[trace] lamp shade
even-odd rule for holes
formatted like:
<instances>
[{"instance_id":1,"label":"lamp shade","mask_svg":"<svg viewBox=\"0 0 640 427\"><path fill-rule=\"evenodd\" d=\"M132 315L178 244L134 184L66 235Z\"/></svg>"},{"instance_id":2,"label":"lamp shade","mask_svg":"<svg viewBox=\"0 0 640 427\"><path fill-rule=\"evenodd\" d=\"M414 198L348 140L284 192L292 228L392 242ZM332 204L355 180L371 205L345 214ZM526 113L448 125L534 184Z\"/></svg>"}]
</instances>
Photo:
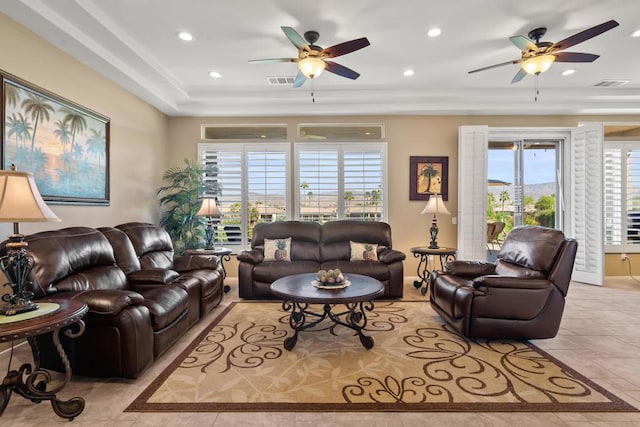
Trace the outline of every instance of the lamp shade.
<instances>
[{"instance_id":1,"label":"lamp shade","mask_svg":"<svg viewBox=\"0 0 640 427\"><path fill-rule=\"evenodd\" d=\"M199 210L196 214L197 216L216 217L221 217L221 212L214 198L203 198L201 206Z\"/></svg>"},{"instance_id":2,"label":"lamp shade","mask_svg":"<svg viewBox=\"0 0 640 427\"><path fill-rule=\"evenodd\" d=\"M32 173L24 172L2 170L0 173L0 222L34 222L61 221L49 207L48 207L42 198L38 190Z\"/></svg>"},{"instance_id":3,"label":"lamp shade","mask_svg":"<svg viewBox=\"0 0 640 427\"><path fill-rule=\"evenodd\" d=\"M308 57L303 59L298 62L298 67L301 72L308 78L314 78L320 75L325 68L327 64L321 58L313 57Z\"/></svg>"},{"instance_id":4,"label":"lamp shade","mask_svg":"<svg viewBox=\"0 0 640 427\"><path fill-rule=\"evenodd\" d=\"M444 203L440 194L432 194L429 199L424 209L419 213L424 214L430 213L437 214L442 214L451 215L451 214L446 207Z\"/></svg>"},{"instance_id":5,"label":"lamp shade","mask_svg":"<svg viewBox=\"0 0 640 427\"><path fill-rule=\"evenodd\" d=\"M528 59L523 62L521 67L529 74L539 74L547 71L552 64L555 60L556 56L550 54L541 55L532 57Z\"/></svg>"}]
</instances>

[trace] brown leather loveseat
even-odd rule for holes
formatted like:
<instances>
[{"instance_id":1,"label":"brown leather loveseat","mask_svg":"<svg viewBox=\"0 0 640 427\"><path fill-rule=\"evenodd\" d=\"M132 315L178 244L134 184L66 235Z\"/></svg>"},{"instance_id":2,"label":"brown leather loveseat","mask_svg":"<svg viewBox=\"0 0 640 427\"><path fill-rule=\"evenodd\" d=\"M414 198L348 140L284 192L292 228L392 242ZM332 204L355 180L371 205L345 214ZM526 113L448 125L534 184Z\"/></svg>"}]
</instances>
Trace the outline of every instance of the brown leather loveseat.
<instances>
[{"instance_id":1,"label":"brown leather loveseat","mask_svg":"<svg viewBox=\"0 0 640 427\"><path fill-rule=\"evenodd\" d=\"M271 282L288 275L316 272L321 269L327 270L339 268L345 274L360 274L372 277L382 282L385 288L382 298L401 298L403 294L403 261L406 255L392 248L391 229L387 223L342 220L326 222L322 225L314 222L286 221L267 223L259 223L254 227L251 244L251 250L239 253L237 257L239 264L239 297L244 298L273 298L270 289ZM280 241L290 238L290 252L285 260L265 260L265 240ZM352 255L352 249L361 246L376 251L376 258L355 259L351 257L362 258L362 249ZM354 247L351 242L361 244Z\"/></svg>"},{"instance_id":2,"label":"brown leather loveseat","mask_svg":"<svg viewBox=\"0 0 640 427\"><path fill-rule=\"evenodd\" d=\"M86 330L79 338L70 339L60 336L74 374L105 377L109 376L135 378L184 334L193 323L221 301L223 283L222 268L217 257L205 256L173 257L170 238L164 229L156 225L140 223L128 223L120 226L97 229L86 227L73 227L37 233L24 237L35 265L30 276L32 290L38 300L74 299L86 303L90 309L84 319ZM49 334L38 337L42 367L61 370L62 366Z\"/></svg>"},{"instance_id":3,"label":"brown leather loveseat","mask_svg":"<svg viewBox=\"0 0 640 427\"><path fill-rule=\"evenodd\" d=\"M515 228L506 236L495 263L458 260L446 263L445 271L432 271L430 289L430 302L435 311L439 314L457 331L465 336L489 338L520 339L538 339L555 337L559 329L577 250L577 240L566 238L561 231L544 227L523 226Z\"/></svg>"}]
</instances>

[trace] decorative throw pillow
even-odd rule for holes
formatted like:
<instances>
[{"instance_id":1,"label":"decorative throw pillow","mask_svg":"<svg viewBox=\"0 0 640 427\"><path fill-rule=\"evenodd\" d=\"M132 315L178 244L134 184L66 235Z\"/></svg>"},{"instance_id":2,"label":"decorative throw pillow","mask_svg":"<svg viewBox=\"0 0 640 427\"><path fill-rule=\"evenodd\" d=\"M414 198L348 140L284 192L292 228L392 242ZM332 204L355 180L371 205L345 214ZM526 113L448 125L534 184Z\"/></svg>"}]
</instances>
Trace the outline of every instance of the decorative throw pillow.
<instances>
[{"instance_id":1,"label":"decorative throw pillow","mask_svg":"<svg viewBox=\"0 0 640 427\"><path fill-rule=\"evenodd\" d=\"M378 244L361 243L350 241L351 253L351 261L361 260L370 261L378 261L377 252Z\"/></svg>"},{"instance_id":2,"label":"decorative throw pillow","mask_svg":"<svg viewBox=\"0 0 640 427\"><path fill-rule=\"evenodd\" d=\"M290 254L291 242L291 238L273 239L264 239L264 261L291 261Z\"/></svg>"}]
</instances>

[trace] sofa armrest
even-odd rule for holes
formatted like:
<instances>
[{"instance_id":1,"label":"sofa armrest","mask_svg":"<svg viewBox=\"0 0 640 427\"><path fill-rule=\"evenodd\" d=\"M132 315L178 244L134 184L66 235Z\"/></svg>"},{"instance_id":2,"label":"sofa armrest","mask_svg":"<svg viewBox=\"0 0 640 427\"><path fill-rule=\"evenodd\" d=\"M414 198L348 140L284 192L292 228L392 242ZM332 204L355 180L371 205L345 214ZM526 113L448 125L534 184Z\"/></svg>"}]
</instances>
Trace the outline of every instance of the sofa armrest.
<instances>
[{"instance_id":1,"label":"sofa armrest","mask_svg":"<svg viewBox=\"0 0 640 427\"><path fill-rule=\"evenodd\" d=\"M179 277L179 273L176 271L168 269L155 268L153 269L149 269L134 271L127 275L127 280L130 285L134 287L140 284L166 284L173 281Z\"/></svg>"},{"instance_id":2,"label":"sofa armrest","mask_svg":"<svg viewBox=\"0 0 640 427\"><path fill-rule=\"evenodd\" d=\"M101 289L94 290L75 292L70 293L66 292L59 293L52 297L46 299L53 301L57 299L72 299L87 304L90 313L95 313L95 314L116 316L128 307L142 305L144 299L142 295L136 292L127 290Z\"/></svg>"},{"instance_id":3,"label":"sofa armrest","mask_svg":"<svg viewBox=\"0 0 640 427\"><path fill-rule=\"evenodd\" d=\"M445 267L446 273L458 276L467 277L475 277L495 274L495 264L487 262L483 262L459 260L455 260L446 262Z\"/></svg>"},{"instance_id":4,"label":"sofa armrest","mask_svg":"<svg viewBox=\"0 0 640 427\"><path fill-rule=\"evenodd\" d=\"M264 261L264 255L262 250L252 249L252 250L240 252L237 256L238 261L245 262L256 265Z\"/></svg>"},{"instance_id":5,"label":"sofa armrest","mask_svg":"<svg viewBox=\"0 0 640 427\"><path fill-rule=\"evenodd\" d=\"M217 270L220 264L220 258L214 255L187 255L183 256L174 257L174 269L179 273L203 269Z\"/></svg>"},{"instance_id":6,"label":"sofa armrest","mask_svg":"<svg viewBox=\"0 0 640 427\"><path fill-rule=\"evenodd\" d=\"M532 279L495 275L487 275L478 277L473 280L473 287L477 289L480 288L492 288L515 289L544 289L550 287L553 283L545 279Z\"/></svg>"},{"instance_id":7,"label":"sofa armrest","mask_svg":"<svg viewBox=\"0 0 640 427\"><path fill-rule=\"evenodd\" d=\"M390 264L396 262L400 262L406 259L406 255L402 252L392 249L386 248L379 251L378 256L378 260L386 264Z\"/></svg>"}]
</instances>

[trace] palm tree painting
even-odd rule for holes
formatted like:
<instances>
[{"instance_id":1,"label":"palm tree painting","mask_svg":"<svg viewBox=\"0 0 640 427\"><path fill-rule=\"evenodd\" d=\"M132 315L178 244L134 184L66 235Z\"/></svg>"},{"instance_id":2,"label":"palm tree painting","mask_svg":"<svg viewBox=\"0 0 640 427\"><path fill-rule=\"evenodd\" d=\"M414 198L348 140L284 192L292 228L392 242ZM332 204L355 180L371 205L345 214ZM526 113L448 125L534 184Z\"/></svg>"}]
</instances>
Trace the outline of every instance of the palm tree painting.
<instances>
[{"instance_id":1,"label":"palm tree painting","mask_svg":"<svg viewBox=\"0 0 640 427\"><path fill-rule=\"evenodd\" d=\"M410 200L428 200L429 196L433 194L441 194L444 201L448 199L448 157L414 156L410 156Z\"/></svg>"},{"instance_id":2,"label":"palm tree painting","mask_svg":"<svg viewBox=\"0 0 640 427\"><path fill-rule=\"evenodd\" d=\"M109 119L41 89L35 88L16 78L7 76L3 76L1 88L4 94L3 148L4 156L3 169L8 169L11 164L15 165L17 170L32 172L41 193L46 201L61 203L87 203L108 204L109 191L108 182L108 147Z\"/></svg>"}]
</instances>

